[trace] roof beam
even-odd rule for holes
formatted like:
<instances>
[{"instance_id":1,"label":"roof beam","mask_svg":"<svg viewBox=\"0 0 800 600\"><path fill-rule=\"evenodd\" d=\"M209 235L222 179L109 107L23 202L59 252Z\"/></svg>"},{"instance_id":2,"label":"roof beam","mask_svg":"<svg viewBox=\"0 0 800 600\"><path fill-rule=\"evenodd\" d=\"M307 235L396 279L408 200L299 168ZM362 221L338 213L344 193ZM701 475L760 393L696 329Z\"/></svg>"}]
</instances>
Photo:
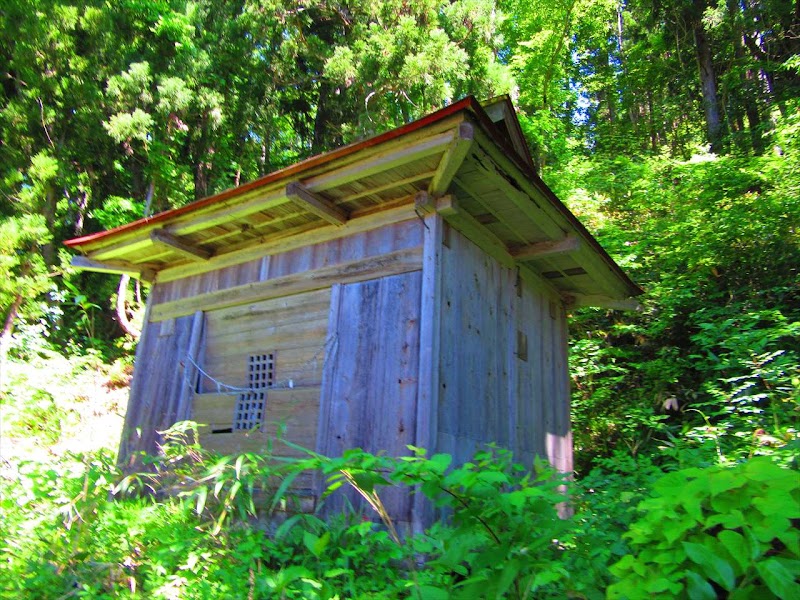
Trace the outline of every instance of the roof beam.
<instances>
[{"instance_id":1,"label":"roof beam","mask_svg":"<svg viewBox=\"0 0 800 600\"><path fill-rule=\"evenodd\" d=\"M511 253L516 260L529 260L536 259L575 252L579 250L581 245L579 238L573 235L567 235L566 237L555 240L550 240L539 242L513 250Z\"/></svg>"},{"instance_id":2,"label":"roof beam","mask_svg":"<svg viewBox=\"0 0 800 600\"><path fill-rule=\"evenodd\" d=\"M335 204L319 195L314 193L297 181L288 183L285 189L285 193L288 198L304 208L328 222L335 225L340 226L347 222L348 216L346 212Z\"/></svg>"},{"instance_id":3,"label":"roof beam","mask_svg":"<svg viewBox=\"0 0 800 600\"><path fill-rule=\"evenodd\" d=\"M152 282L155 277L155 273L152 269L142 268L132 264L124 262L115 262L111 263L98 261L87 258L83 256L76 255L71 257L71 266L80 270L104 273L130 275L145 281Z\"/></svg>"},{"instance_id":4,"label":"roof beam","mask_svg":"<svg viewBox=\"0 0 800 600\"><path fill-rule=\"evenodd\" d=\"M433 196L438 196L445 194L467 155L473 143L474 137L474 130L470 123L462 122L459 127L454 139L448 146L441 159L434 175L428 187L428 192Z\"/></svg>"},{"instance_id":5,"label":"roof beam","mask_svg":"<svg viewBox=\"0 0 800 600\"><path fill-rule=\"evenodd\" d=\"M343 238L347 236L377 229L384 226L416 218L413 209L413 198L409 196L406 201L382 210L361 215L355 212L353 217L340 227L314 221L273 234L264 234L257 240L250 240L237 245L227 246L224 252L219 252L206 262L197 262L167 267L160 271L158 277L159 282L171 281L241 263L266 256L290 251L298 248Z\"/></svg>"},{"instance_id":6,"label":"roof beam","mask_svg":"<svg viewBox=\"0 0 800 600\"><path fill-rule=\"evenodd\" d=\"M209 311L275 298L284 297L325 288L338 283L343 284L360 282L385 276L401 274L420 270L422 266L422 248L418 246L384 254L376 255L265 280L252 282L225 289L220 289L186 298L153 305L150 315L150 322L161 321L191 314L198 310Z\"/></svg>"},{"instance_id":7,"label":"roof beam","mask_svg":"<svg viewBox=\"0 0 800 600\"><path fill-rule=\"evenodd\" d=\"M626 298L620 299L602 295L593 295L575 294L563 293L562 298L568 307L595 307L615 310L642 311L642 306L635 298Z\"/></svg>"},{"instance_id":8,"label":"roof beam","mask_svg":"<svg viewBox=\"0 0 800 600\"><path fill-rule=\"evenodd\" d=\"M463 234L478 246L505 266L510 267L514 266L514 260L501 240L460 206L454 196L448 195L435 200L436 210L448 224Z\"/></svg>"},{"instance_id":9,"label":"roof beam","mask_svg":"<svg viewBox=\"0 0 800 600\"><path fill-rule=\"evenodd\" d=\"M155 229L150 232L150 238L153 243L160 246L166 247L170 250L178 253L193 260L198 260L207 261L211 256L210 252L181 240L176 236L162 229Z\"/></svg>"},{"instance_id":10,"label":"roof beam","mask_svg":"<svg viewBox=\"0 0 800 600\"><path fill-rule=\"evenodd\" d=\"M305 179L305 185L319 192L344 185L427 157L444 151L454 138L453 130L449 130L418 140L410 139L398 146L393 145L380 151L367 159L315 176Z\"/></svg>"}]
</instances>

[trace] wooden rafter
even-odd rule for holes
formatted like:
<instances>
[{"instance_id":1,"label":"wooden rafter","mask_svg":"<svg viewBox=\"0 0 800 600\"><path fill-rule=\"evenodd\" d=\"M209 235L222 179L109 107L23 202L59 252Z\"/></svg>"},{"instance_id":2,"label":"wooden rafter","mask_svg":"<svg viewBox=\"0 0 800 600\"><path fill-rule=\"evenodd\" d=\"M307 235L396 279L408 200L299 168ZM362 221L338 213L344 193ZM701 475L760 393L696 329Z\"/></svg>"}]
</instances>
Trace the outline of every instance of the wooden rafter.
<instances>
[{"instance_id":1,"label":"wooden rafter","mask_svg":"<svg viewBox=\"0 0 800 600\"><path fill-rule=\"evenodd\" d=\"M572 235L568 235L562 239L542 241L519 248L511 252L512 256L517 260L529 260L536 259L575 252L579 250L581 245L578 237Z\"/></svg>"},{"instance_id":2,"label":"wooden rafter","mask_svg":"<svg viewBox=\"0 0 800 600\"><path fill-rule=\"evenodd\" d=\"M566 306L571 307L596 307L617 310L629 310L638 311L642 310L641 304L633 298L618 299L607 296L594 294L573 294L563 293L562 298Z\"/></svg>"},{"instance_id":3,"label":"wooden rafter","mask_svg":"<svg viewBox=\"0 0 800 600\"><path fill-rule=\"evenodd\" d=\"M287 251L379 228L386 225L414 218L412 200L409 196L405 202L400 202L392 207L373 214L362 215L356 214L341 227L330 225L326 223L312 222L273 234L266 235L255 243L249 241L240 245L226 246L225 252L217 253L207 262L198 262L168 267L159 272L159 282L165 282L245 262L252 259Z\"/></svg>"},{"instance_id":4,"label":"wooden rafter","mask_svg":"<svg viewBox=\"0 0 800 600\"><path fill-rule=\"evenodd\" d=\"M437 169L428 187L428 192L435 197L446 193L449 188L451 183L457 172L467 155L473 143L474 135L474 130L470 123L464 122L460 124L454 140L449 144L440 161Z\"/></svg>"},{"instance_id":5,"label":"wooden rafter","mask_svg":"<svg viewBox=\"0 0 800 600\"><path fill-rule=\"evenodd\" d=\"M155 274L153 270L121 261L109 262L103 262L76 255L71 258L71 266L77 269L96 272L129 275L145 281L154 281Z\"/></svg>"},{"instance_id":6,"label":"wooden rafter","mask_svg":"<svg viewBox=\"0 0 800 600\"><path fill-rule=\"evenodd\" d=\"M416 140L410 140L401 147L391 147L372 156L366 160L346 165L337 169L304 179L305 185L318 193L378 174L441 152L454 140L453 130L450 130Z\"/></svg>"},{"instance_id":7,"label":"wooden rafter","mask_svg":"<svg viewBox=\"0 0 800 600\"><path fill-rule=\"evenodd\" d=\"M155 229L150 232L150 239L155 244L166 247L170 250L178 253L193 260L198 260L207 261L211 256L210 252L189 243L162 229Z\"/></svg>"},{"instance_id":8,"label":"wooden rafter","mask_svg":"<svg viewBox=\"0 0 800 600\"><path fill-rule=\"evenodd\" d=\"M299 182L295 181L287 184L285 191L286 197L298 204L326 221L335 225L342 225L347 222L348 216L345 211L330 201L308 189Z\"/></svg>"},{"instance_id":9,"label":"wooden rafter","mask_svg":"<svg viewBox=\"0 0 800 600\"><path fill-rule=\"evenodd\" d=\"M435 200L436 211L440 214L447 223L462 233L474 243L505 266L510 267L514 265L514 261L504 243L495 235L460 206L454 196L448 195Z\"/></svg>"}]
</instances>

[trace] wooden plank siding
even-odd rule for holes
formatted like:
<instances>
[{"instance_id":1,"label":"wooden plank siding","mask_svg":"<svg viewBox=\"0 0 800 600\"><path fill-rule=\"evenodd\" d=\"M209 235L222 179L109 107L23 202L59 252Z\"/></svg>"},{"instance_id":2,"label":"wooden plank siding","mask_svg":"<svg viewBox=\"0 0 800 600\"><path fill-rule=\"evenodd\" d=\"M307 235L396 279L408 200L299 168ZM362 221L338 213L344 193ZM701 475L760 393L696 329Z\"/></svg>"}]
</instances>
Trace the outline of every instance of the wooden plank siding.
<instances>
[{"instance_id":1,"label":"wooden plank siding","mask_svg":"<svg viewBox=\"0 0 800 600\"><path fill-rule=\"evenodd\" d=\"M423 226L411 208L407 208L409 219L374 229L353 234L349 236L294 248L290 250L266 255L238 264L203 273L165 282L158 282L151 293L153 304L159 304L189 298L196 295L286 276L364 258L417 247L422 244Z\"/></svg>"},{"instance_id":2,"label":"wooden plank siding","mask_svg":"<svg viewBox=\"0 0 800 600\"><path fill-rule=\"evenodd\" d=\"M518 461L530 466L536 454L545 457L560 468L571 468L571 453L568 406L567 371L565 352L566 318L558 296L533 275L519 276L514 269L505 268L458 232L450 230L447 244L442 251L441 351L435 451L450 453L457 465L469 460L476 449L490 442L512 449Z\"/></svg>"},{"instance_id":3,"label":"wooden plank siding","mask_svg":"<svg viewBox=\"0 0 800 600\"><path fill-rule=\"evenodd\" d=\"M341 286L334 292L330 318L331 335L336 335L337 349L335 359L326 362L322 388L322 419L319 429L318 451L329 456L341 456L347 448L360 448L373 453L384 452L391 456L409 455L407 445L416 443L417 397L419 364L420 305L422 274L419 271ZM393 518L406 525L410 524L412 499L406 490L391 489L382 493L382 499ZM362 502L352 490L343 490L326 499L326 511L341 511L348 501L358 508Z\"/></svg>"},{"instance_id":4,"label":"wooden plank siding","mask_svg":"<svg viewBox=\"0 0 800 600\"><path fill-rule=\"evenodd\" d=\"M145 319L146 325L138 345L135 360L135 374L132 381L127 412L120 445L119 456L120 465L128 469L139 468L137 452L142 451L156 455L161 438L156 432L165 430L176 421L179 401L186 373L186 357L190 350L193 324L196 320L194 314L161 323L147 323L147 313Z\"/></svg>"},{"instance_id":5,"label":"wooden plank siding","mask_svg":"<svg viewBox=\"0 0 800 600\"><path fill-rule=\"evenodd\" d=\"M277 359L277 371L296 371L312 356L307 352L324 342L329 307L330 281L310 294L286 295L270 300L271 304L259 305L254 297L243 304L209 312L202 302L197 303L198 296L220 292L245 285L308 273L362 259L375 259L398 252L413 251L421 247L424 227L411 208L407 206L408 218L334 239L267 255L239 264L166 282L156 282L149 295L144 331L138 347L126 421L119 453L120 465L131 466L137 452L157 453L159 440L156 430L164 430L175 422L185 388L184 381L195 310L206 311L200 346L196 357L207 370L224 381L244 383L245 366L232 358L240 346L253 346L265 333L273 336L272 342L284 346ZM282 309L284 324L272 330L268 324L263 332L254 325L258 312ZM187 316L169 316L158 323L153 317L172 303L191 303ZM321 378L318 374L315 381L307 380L307 371L296 379L297 385L320 386ZM379 277L383 274L379 268L368 277ZM310 313L321 315L319 320L307 318ZM324 357L317 362L320 374ZM308 439L308 445L313 448L315 439ZM243 316L247 314L253 318L248 322Z\"/></svg>"}]
</instances>

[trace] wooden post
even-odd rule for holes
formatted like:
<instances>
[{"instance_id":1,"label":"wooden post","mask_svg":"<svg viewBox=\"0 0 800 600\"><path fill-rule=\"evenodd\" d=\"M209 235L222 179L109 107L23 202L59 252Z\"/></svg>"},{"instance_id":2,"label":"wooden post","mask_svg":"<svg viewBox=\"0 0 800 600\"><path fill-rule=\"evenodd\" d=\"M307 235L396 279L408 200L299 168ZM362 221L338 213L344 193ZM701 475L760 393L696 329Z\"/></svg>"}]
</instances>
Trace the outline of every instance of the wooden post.
<instances>
[{"instance_id":1,"label":"wooden post","mask_svg":"<svg viewBox=\"0 0 800 600\"><path fill-rule=\"evenodd\" d=\"M425 227L423 246L419 360L417 406L416 446L427 449L430 456L436 449L435 442L438 428L437 419L439 384L441 287L442 242L444 223L441 216L435 212L426 216L424 220ZM432 517L431 505L419 490L414 496L411 519L412 533L421 533Z\"/></svg>"},{"instance_id":2,"label":"wooden post","mask_svg":"<svg viewBox=\"0 0 800 600\"><path fill-rule=\"evenodd\" d=\"M331 455L330 439L334 434L333 430L334 424L332 420L332 391L337 368L337 351L327 351L325 357L322 375L316 445L315 449L317 453L324 455ZM331 350L336 350L338 345L339 316L342 292L342 284L336 283L331 286L329 317L326 340L336 339ZM317 502L324 491L324 480L320 473L314 473L314 480L312 485Z\"/></svg>"},{"instance_id":3,"label":"wooden post","mask_svg":"<svg viewBox=\"0 0 800 600\"><path fill-rule=\"evenodd\" d=\"M193 362L197 361L202 336L205 314L201 311L196 311L193 318L192 326L187 356L184 360L184 377L181 385L181 389L175 413L175 422L183 421L189 419L192 413L192 400L194 393L195 378L198 371Z\"/></svg>"}]
</instances>

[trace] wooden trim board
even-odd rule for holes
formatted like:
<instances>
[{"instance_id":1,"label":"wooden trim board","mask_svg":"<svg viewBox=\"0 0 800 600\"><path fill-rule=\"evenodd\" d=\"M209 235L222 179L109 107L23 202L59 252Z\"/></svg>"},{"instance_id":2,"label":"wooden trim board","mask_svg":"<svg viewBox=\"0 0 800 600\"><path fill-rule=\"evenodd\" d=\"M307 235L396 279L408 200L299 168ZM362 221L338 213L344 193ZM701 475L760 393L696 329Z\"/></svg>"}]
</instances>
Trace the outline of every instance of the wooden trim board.
<instances>
[{"instance_id":1,"label":"wooden trim board","mask_svg":"<svg viewBox=\"0 0 800 600\"><path fill-rule=\"evenodd\" d=\"M307 292L328 287L336 283L352 283L389 275L394 275L419 270L422 266L422 247L416 247L377 256L342 263L314 270L297 273L264 281L252 283L198 295L190 298L167 302L153 306L149 321L154 322L191 314L199 310L209 311L264 300Z\"/></svg>"}]
</instances>

